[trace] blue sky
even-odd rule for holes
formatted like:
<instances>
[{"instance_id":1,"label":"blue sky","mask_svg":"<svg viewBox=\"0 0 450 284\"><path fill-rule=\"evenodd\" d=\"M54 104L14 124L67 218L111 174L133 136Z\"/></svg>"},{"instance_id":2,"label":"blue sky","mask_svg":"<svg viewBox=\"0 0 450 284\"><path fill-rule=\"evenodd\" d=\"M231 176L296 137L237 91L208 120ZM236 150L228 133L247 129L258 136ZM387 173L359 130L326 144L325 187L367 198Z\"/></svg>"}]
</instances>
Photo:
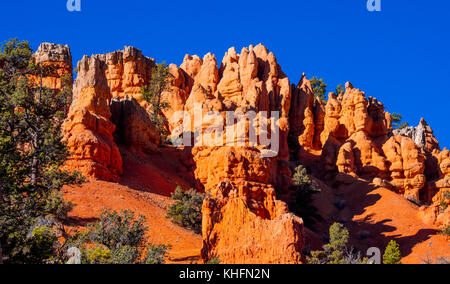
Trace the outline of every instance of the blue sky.
<instances>
[{"instance_id":1,"label":"blue sky","mask_svg":"<svg viewBox=\"0 0 450 284\"><path fill-rule=\"evenodd\" d=\"M297 83L303 71L310 77L314 75L324 78L332 90L340 83L351 81L354 86L383 102L388 111L401 113L406 121L413 125L417 125L422 115L433 128L442 148L450 145L449 121L450 71L450 1L444 0L381 0L383 11L370 13L366 8L366 0L343 0L247 1L243 0L211 1L149 1L129 0L125 1L81 0L82 12L70 12L66 11L66 0L18 0L14 1L2 1L0 21L0 41L15 37L29 41L35 50L41 41L70 44L75 64L85 54L103 53L121 49L126 45L133 45L158 61L180 64L186 53L202 56L208 52L214 53L220 62L227 48L234 46L239 50L244 46L261 43L273 51L284 71L293 83Z\"/></svg>"}]
</instances>

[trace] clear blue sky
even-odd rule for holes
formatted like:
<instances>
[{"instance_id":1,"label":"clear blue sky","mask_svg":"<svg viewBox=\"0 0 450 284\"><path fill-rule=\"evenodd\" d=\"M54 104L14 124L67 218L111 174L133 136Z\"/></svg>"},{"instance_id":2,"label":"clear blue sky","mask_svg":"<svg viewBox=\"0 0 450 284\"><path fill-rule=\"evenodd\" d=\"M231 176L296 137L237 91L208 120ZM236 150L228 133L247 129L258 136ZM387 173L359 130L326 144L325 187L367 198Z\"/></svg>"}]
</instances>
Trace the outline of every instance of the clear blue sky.
<instances>
[{"instance_id":1,"label":"clear blue sky","mask_svg":"<svg viewBox=\"0 0 450 284\"><path fill-rule=\"evenodd\" d=\"M125 45L132 45L143 50L145 55L155 58L158 62L181 63L186 53L202 56L208 52L214 53L220 62L227 48L234 46L239 50L244 46L262 43L274 52L283 69L293 83L297 83L302 73L323 77L332 89L340 83L351 81L354 86L383 102L388 111L401 113L406 121L413 125L417 125L422 115L433 128L442 146L450 146L449 118L450 76L450 0L381 0L382 12L369 13L366 8L366 0L341 0L249 1L245 0L209 1L151 1L127 0L123 1L81 0L83 11L71 13L66 10L66 0L21 0L17 1L2 1L0 21L0 41L15 37L24 40L29 40L35 50L41 41L70 44L75 64L85 54L103 53L121 49Z\"/></svg>"}]
</instances>

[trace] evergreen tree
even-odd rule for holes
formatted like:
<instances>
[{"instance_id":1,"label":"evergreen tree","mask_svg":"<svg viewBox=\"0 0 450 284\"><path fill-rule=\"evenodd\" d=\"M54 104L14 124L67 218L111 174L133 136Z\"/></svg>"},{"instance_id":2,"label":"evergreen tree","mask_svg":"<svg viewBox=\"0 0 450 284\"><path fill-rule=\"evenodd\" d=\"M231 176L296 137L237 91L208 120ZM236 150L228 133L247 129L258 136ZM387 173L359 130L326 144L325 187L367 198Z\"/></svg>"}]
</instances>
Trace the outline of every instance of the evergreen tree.
<instances>
[{"instance_id":1,"label":"evergreen tree","mask_svg":"<svg viewBox=\"0 0 450 284\"><path fill-rule=\"evenodd\" d=\"M193 230L197 233L201 234L202 224L202 213L201 211L203 202L206 196L207 195L199 193L193 189L186 192L185 193L181 187L177 187L174 193L172 193L172 199L177 201L169 207L168 212L166 217L172 219L172 222L179 225Z\"/></svg>"},{"instance_id":2,"label":"evergreen tree","mask_svg":"<svg viewBox=\"0 0 450 284\"><path fill-rule=\"evenodd\" d=\"M326 101L326 97L325 96L326 92L327 84L324 83L323 79L319 79L315 77L313 77L310 81L314 94L315 97L320 99L322 101Z\"/></svg>"},{"instance_id":3,"label":"evergreen tree","mask_svg":"<svg viewBox=\"0 0 450 284\"><path fill-rule=\"evenodd\" d=\"M318 221L322 220L322 217L317 213L317 209L312 204L314 199L313 198L315 194L320 193L320 189L313 185L312 181L308 175L306 169L300 164L296 169L292 180L294 185L292 187L295 193L295 203L291 204L291 211L302 218L306 226L310 228Z\"/></svg>"},{"instance_id":4,"label":"evergreen tree","mask_svg":"<svg viewBox=\"0 0 450 284\"><path fill-rule=\"evenodd\" d=\"M353 249L348 249L348 243L350 239L350 235L348 230L342 224L338 223L334 223L329 229L330 239L329 243L323 246L323 251L313 251L310 256L307 256L307 262L310 264L367 264L369 260L365 258L361 258L361 254Z\"/></svg>"},{"instance_id":5,"label":"evergreen tree","mask_svg":"<svg viewBox=\"0 0 450 284\"><path fill-rule=\"evenodd\" d=\"M386 248L385 252L383 256L383 263L386 264L401 264L400 262L402 257L401 256L400 248L398 244L398 243L393 240L391 240Z\"/></svg>"},{"instance_id":6,"label":"evergreen tree","mask_svg":"<svg viewBox=\"0 0 450 284\"><path fill-rule=\"evenodd\" d=\"M407 122L403 122L402 119L402 115L397 113L393 113L391 114L392 122L392 128L395 129L402 129L409 126L409 123Z\"/></svg>"},{"instance_id":7,"label":"evergreen tree","mask_svg":"<svg viewBox=\"0 0 450 284\"><path fill-rule=\"evenodd\" d=\"M163 92L170 91L170 80L172 76L169 72L169 70L165 63L161 63L156 65L152 72L152 78L149 85L142 87L142 91L143 97L151 105L150 116L151 120L155 125L158 130L163 136L167 135L166 125L168 120L163 116L163 111L169 107L168 102L164 101L162 97Z\"/></svg>"},{"instance_id":8,"label":"evergreen tree","mask_svg":"<svg viewBox=\"0 0 450 284\"><path fill-rule=\"evenodd\" d=\"M343 94L345 92L343 87L342 84L339 84L337 87L335 92L337 96L338 95Z\"/></svg>"},{"instance_id":9,"label":"evergreen tree","mask_svg":"<svg viewBox=\"0 0 450 284\"><path fill-rule=\"evenodd\" d=\"M0 245L3 250L4 263L40 263L52 261L56 250L54 230L70 210L72 205L63 200L60 191L64 185L81 183L84 179L77 173L71 173L61 170L61 166L66 161L68 154L66 145L61 141L61 126L67 105L72 97L71 86L66 85L63 91L51 90L43 86L42 81L43 77L54 74L52 68L31 63L32 50L27 42L20 42L16 38L2 45L0 52Z\"/></svg>"}]
</instances>

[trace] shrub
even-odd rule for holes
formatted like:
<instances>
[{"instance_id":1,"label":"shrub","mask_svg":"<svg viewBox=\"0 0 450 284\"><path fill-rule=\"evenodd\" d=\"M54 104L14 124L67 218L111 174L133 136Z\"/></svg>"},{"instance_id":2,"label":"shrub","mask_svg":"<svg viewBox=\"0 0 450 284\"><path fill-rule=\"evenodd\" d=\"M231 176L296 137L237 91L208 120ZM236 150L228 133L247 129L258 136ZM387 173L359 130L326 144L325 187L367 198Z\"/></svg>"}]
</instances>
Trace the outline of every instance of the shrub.
<instances>
[{"instance_id":1,"label":"shrub","mask_svg":"<svg viewBox=\"0 0 450 284\"><path fill-rule=\"evenodd\" d=\"M202 215L201 211L202 205L206 195L196 192L193 188L185 193L181 187L177 187L174 193L172 193L172 199L177 201L168 208L167 218L172 219L172 222L186 228L193 230L197 233L201 233L202 221Z\"/></svg>"},{"instance_id":2,"label":"shrub","mask_svg":"<svg viewBox=\"0 0 450 284\"><path fill-rule=\"evenodd\" d=\"M149 245L151 246L147 247L145 259L143 263L146 264L164 264L165 262L165 258L169 249L170 249L170 246L164 245Z\"/></svg>"},{"instance_id":3,"label":"shrub","mask_svg":"<svg viewBox=\"0 0 450 284\"><path fill-rule=\"evenodd\" d=\"M133 211L126 210L119 213L112 211L104 211L101 215L99 221L89 226L89 240L95 243L101 244L111 249L118 249L125 246L135 247L141 245L144 241L144 235L148 228L144 225L145 217L141 215L135 220Z\"/></svg>"},{"instance_id":4,"label":"shrub","mask_svg":"<svg viewBox=\"0 0 450 284\"><path fill-rule=\"evenodd\" d=\"M398 243L393 240L391 240L386 248L385 252L383 256L383 263L386 264L400 264L401 258L402 258L401 255L400 248L398 244Z\"/></svg>"},{"instance_id":5,"label":"shrub","mask_svg":"<svg viewBox=\"0 0 450 284\"><path fill-rule=\"evenodd\" d=\"M39 264L43 262L49 262L53 261L54 251L54 246L57 240L57 239L51 227L46 226L39 226L34 228L30 237L29 242L30 242L29 247L30 252L29 254L29 258L27 262L30 263Z\"/></svg>"},{"instance_id":6,"label":"shrub","mask_svg":"<svg viewBox=\"0 0 450 284\"><path fill-rule=\"evenodd\" d=\"M216 257L214 258L213 258L206 262L207 265L217 265L221 263L221 262L220 258Z\"/></svg>"},{"instance_id":7,"label":"shrub","mask_svg":"<svg viewBox=\"0 0 450 284\"><path fill-rule=\"evenodd\" d=\"M448 205L450 201L450 191L445 191L442 195L443 198L442 198L439 209L442 214L448 207Z\"/></svg>"},{"instance_id":8,"label":"shrub","mask_svg":"<svg viewBox=\"0 0 450 284\"><path fill-rule=\"evenodd\" d=\"M83 259L82 258L83 263L88 264L109 264L112 256L112 254L110 250L101 246L98 245L94 248L92 248L85 251Z\"/></svg>"},{"instance_id":9,"label":"shrub","mask_svg":"<svg viewBox=\"0 0 450 284\"><path fill-rule=\"evenodd\" d=\"M439 231L440 234L446 236L450 236L450 226L446 226L448 227L442 229L442 230Z\"/></svg>"},{"instance_id":10,"label":"shrub","mask_svg":"<svg viewBox=\"0 0 450 284\"><path fill-rule=\"evenodd\" d=\"M338 223L334 223L329 230L330 235L330 239L329 243L323 246L323 251L312 251L310 256L307 256L307 263L310 264L364 264L369 262L366 258L362 259L361 254L354 249L350 249L347 247L350 237L349 232L342 224Z\"/></svg>"},{"instance_id":11,"label":"shrub","mask_svg":"<svg viewBox=\"0 0 450 284\"><path fill-rule=\"evenodd\" d=\"M70 246L80 247L82 254L82 263L89 264L135 264L139 263L148 264L160 264L164 263L169 247L168 245L157 245L149 244L146 249L146 243L145 234L148 228L144 225L145 219L144 215L136 218L134 212L127 210L118 213L114 211L103 211L99 220L88 227L88 231L83 233L79 233L70 240Z\"/></svg>"},{"instance_id":12,"label":"shrub","mask_svg":"<svg viewBox=\"0 0 450 284\"><path fill-rule=\"evenodd\" d=\"M313 197L315 194L320 193L320 189L316 188L313 184L304 167L300 165L296 169L292 180L294 184L292 188L295 193L295 203L291 204L291 211L298 215L303 219L306 226L311 228L316 222L322 220L322 217L317 213L317 209L312 205L313 201Z\"/></svg>"}]
</instances>

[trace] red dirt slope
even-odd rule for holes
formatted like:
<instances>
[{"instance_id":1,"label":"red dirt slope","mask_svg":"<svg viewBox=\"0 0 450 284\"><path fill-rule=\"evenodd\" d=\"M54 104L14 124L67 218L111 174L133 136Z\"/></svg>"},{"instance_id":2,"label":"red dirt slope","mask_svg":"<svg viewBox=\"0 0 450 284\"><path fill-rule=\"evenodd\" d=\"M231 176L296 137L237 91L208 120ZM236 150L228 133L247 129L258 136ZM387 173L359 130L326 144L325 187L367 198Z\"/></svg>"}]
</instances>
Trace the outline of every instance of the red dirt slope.
<instances>
[{"instance_id":1,"label":"red dirt slope","mask_svg":"<svg viewBox=\"0 0 450 284\"><path fill-rule=\"evenodd\" d=\"M171 203L170 194L178 184L187 190L191 185L178 175L167 161L174 161L174 159L163 159L172 153L156 154L150 156L136 155L124 149L120 149L124 160L124 174L119 183L91 180L80 187L64 187L65 198L77 205L69 215L77 225L84 225L97 219L103 209L122 210L128 209L145 216L147 220L146 224L149 228L148 236L150 241L156 244L163 243L172 245L169 257L169 263L185 263L198 262L202 243L201 236L193 233L172 223L166 218L167 206Z\"/></svg>"}]
</instances>

